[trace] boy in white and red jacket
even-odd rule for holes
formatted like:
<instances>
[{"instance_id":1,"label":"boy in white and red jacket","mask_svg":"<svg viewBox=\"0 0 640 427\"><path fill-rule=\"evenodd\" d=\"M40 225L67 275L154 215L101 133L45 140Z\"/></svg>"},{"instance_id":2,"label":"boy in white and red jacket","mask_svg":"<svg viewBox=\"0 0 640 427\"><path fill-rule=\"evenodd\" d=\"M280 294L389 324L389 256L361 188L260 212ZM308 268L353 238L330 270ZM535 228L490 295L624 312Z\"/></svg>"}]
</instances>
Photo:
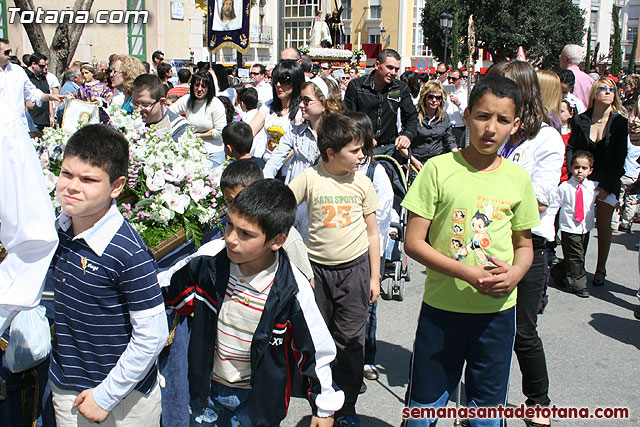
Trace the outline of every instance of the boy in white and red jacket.
<instances>
[{"instance_id":1,"label":"boy in white and red jacket","mask_svg":"<svg viewBox=\"0 0 640 427\"><path fill-rule=\"evenodd\" d=\"M253 183L238 193L232 203L225 232L225 239L211 242L201 247L197 253L180 262L159 277L167 306L184 315L193 314L188 359L191 421L204 425L237 425L257 427L279 425L286 415L294 372L297 368L307 379L310 386L308 393L313 412L310 426L329 427L333 425L333 413L344 405L344 393L333 385L331 366L336 354L336 348L316 304L312 288L303 273L290 263L286 254L281 248L295 219L296 201L291 191L278 180L261 180ZM222 402L230 397L237 403L232 407Z\"/></svg>"}]
</instances>

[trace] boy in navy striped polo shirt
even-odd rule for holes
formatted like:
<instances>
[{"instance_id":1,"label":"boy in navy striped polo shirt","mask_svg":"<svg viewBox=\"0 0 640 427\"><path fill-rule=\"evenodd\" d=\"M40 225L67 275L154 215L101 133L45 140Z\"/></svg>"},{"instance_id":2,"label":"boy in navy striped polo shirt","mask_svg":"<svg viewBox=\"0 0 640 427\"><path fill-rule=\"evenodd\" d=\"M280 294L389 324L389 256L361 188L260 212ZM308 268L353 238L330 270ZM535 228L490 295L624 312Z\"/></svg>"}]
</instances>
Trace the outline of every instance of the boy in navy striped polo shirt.
<instances>
[{"instance_id":1,"label":"boy in navy striped polo shirt","mask_svg":"<svg viewBox=\"0 0 640 427\"><path fill-rule=\"evenodd\" d=\"M114 200L121 192L126 180L129 162L128 142L119 132L102 124L87 126L77 131L68 141L56 190L56 194L63 211L56 222L60 242L52 262L48 279L53 281L55 293L55 324L50 376L57 427L85 425L89 422L99 422L113 426L158 426L161 414L160 393L155 362L168 337L168 330L162 294L158 285L154 258L138 234L122 217Z\"/></svg>"}]
</instances>

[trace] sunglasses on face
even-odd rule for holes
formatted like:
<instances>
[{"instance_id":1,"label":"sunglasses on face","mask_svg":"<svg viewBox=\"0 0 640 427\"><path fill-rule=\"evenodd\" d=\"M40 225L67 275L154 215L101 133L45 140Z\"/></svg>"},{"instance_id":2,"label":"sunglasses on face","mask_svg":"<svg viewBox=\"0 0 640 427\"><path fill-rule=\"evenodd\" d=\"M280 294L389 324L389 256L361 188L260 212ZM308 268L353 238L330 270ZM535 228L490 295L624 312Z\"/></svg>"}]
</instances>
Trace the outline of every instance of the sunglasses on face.
<instances>
[{"instance_id":1,"label":"sunglasses on face","mask_svg":"<svg viewBox=\"0 0 640 427\"><path fill-rule=\"evenodd\" d=\"M599 88L598 86L598 91L603 92L607 92L616 93L616 88L612 87L610 87L600 86Z\"/></svg>"},{"instance_id":2,"label":"sunglasses on face","mask_svg":"<svg viewBox=\"0 0 640 427\"><path fill-rule=\"evenodd\" d=\"M319 67L323 70L329 70L332 68L328 67Z\"/></svg>"},{"instance_id":3,"label":"sunglasses on face","mask_svg":"<svg viewBox=\"0 0 640 427\"><path fill-rule=\"evenodd\" d=\"M318 102L319 100L309 98L308 96L305 96L301 98L301 102L306 106L314 102Z\"/></svg>"},{"instance_id":4,"label":"sunglasses on face","mask_svg":"<svg viewBox=\"0 0 640 427\"><path fill-rule=\"evenodd\" d=\"M276 79L276 84L280 84L281 86L288 85L292 83L290 77L280 77L277 81Z\"/></svg>"},{"instance_id":5,"label":"sunglasses on face","mask_svg":"<svg viewBox=\"0 0 640 427\"><path fill-rule=\"evenodd\" d=\"M449 79L451 82L455 82L459 80L461 78L457 77L449 77Z\"/></svg>"},{"instance_id":6,"label":"sunglasses on face","mask_svg":"<svg viewBox=\"0 0 640 427\"><path fill-rule=\"evenodd\" d=\"M260 75L262 73L258 72L250 72L249 75L252 76Z\"/></svg>"},{"instance_id":7,"label":"sunglasses on face","mask_svg":"<svg viewBox=\"0 0 640 427\"><path fill-rule=\"evenodd\" d=\"M446 73L446 71L437 71L436 72L438 75L442 75Z\"/></svg>"},{"instance_id":8,"label":"sunglasses on face","mask_svg":"<svg viewBox=\"0 0 640 427\"><path fill-rule=\"evenodd\" d=\"M3 54L7 56L9 56L11 54L12 50L13 49L7 49L3 51Z\"/></svg>"},{"instance_id":9,"label":"sunglasses on face","mask_svg":"<svg viewBox=\"0 0 640 427\"><path fill-rule=\"evenodd\" d=\"M442 97L441 95L437 95L429 94L425 96L430 100L435 100L439 101L443 98Z\"/></svg>"}]
</instances>

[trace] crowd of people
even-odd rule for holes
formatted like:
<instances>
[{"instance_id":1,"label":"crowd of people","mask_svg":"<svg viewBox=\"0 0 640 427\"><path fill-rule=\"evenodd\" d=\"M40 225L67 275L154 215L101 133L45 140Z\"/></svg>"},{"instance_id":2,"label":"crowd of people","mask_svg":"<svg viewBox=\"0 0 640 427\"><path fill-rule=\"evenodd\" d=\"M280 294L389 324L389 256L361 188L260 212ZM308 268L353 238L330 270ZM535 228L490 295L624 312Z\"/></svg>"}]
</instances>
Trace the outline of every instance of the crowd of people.
<instances>
[{"instance_id":1,"label":"crowd of people","mask_svg":"<svg viewBox=\"0 0 640 427\"><path fill-rule=\"evenodd\" d=\"M161 51L153 52L151 65L124 54L95 63L73 62L61 82L47 70L48 58L36 52L20 63L7 40L0 39L0 115L3 149L27 164L10 163L14 156L3 156L3 170L42 198L27 198L3 185L0 203L1 237L8 254L2 265L0 320L5 331L17 312L35 305L44 274L55 290L54 336L49 376L57 425L160 425L162 381L155 363L169 336L165 308L191 317L188 352L189 425L278 425L285 417L294 375L301 376L312 410L311 426L360 426L355 404L369 381L379 377L375 359L376 306L388 248L397 232L391 224L402 213L394 210L392 182L374 155L387 155L409 168L411 185L401 205L409 212L405 240L406 253L428 269L405 402L410 407L445 406L465 369L467 406L506 406L512 352L518 357L526 406L551 405L544 348L537 330L537 315L544 309L549 268L556 284L586 299L590 286L604 286L612 231L630 232L636 213L640 150L639 75L590 77L580 69L582 47L568 44L562 52L559 70L536 70L530 63L518 60L494 64L484 77L441 63L433 76L400 70L401 56L391 48L381 51L370 73L359 76L354 67L335 75L331 62L315 63L292 47L284 50L276 67L252 64L247 82L219 64L200 63L174 72ZM126 184L130 143L110 126L106 110L114 103L129 112L139 110L144 123L168 129L176 142L190 125L202 140L227 205L224 234L159 274L147 245L121 215L115 201ZM55 221L34 153L21 153L44 128L60 125L72 98L98 106L101 122L83 127L71 136L66 146L56 193L62 211ZM587 283L585 256L589 232L597 227L598 260L591 284ZM404 425L431 425L434 419L407 419ZM533 418L532 427L551 425L549 418ZM554 254L558 239L562 247L563 261ZM483 420L483 425L502 425L499 420Z\"/></svg>"}]
</instances>

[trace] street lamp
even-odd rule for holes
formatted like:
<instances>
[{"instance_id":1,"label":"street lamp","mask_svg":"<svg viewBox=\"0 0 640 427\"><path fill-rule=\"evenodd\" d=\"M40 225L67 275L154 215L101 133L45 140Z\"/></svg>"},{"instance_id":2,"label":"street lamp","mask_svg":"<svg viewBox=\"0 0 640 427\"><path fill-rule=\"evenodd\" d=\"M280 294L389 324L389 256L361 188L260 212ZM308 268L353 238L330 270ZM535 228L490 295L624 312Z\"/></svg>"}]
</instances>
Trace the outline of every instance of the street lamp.
<instances>
[{"instance_id":1,"label":"street lamp","mask_svg":"<svg viewBox=\"0 0 640 427\"><path fill-rule=\"evenodd\" d=\"M445 12L440 15L440 24L443 31L445 38L444 57L445 68L447 64L447 49L448 35L452 27L453 23L453 16Z\"/></svg>"},{"instance_id":2,"label":"street lamp","mask_svg":"<svg viewBox=\"0 0 640 427\"><path fill-rule=\"evenodd\" d=\"M384 27L383 26L380 30L381 36L381 41L388 43L390 43L390 33L389 35L385 37L385 35L387 32L386 28Z\"/></svg>"}]
</instances>

